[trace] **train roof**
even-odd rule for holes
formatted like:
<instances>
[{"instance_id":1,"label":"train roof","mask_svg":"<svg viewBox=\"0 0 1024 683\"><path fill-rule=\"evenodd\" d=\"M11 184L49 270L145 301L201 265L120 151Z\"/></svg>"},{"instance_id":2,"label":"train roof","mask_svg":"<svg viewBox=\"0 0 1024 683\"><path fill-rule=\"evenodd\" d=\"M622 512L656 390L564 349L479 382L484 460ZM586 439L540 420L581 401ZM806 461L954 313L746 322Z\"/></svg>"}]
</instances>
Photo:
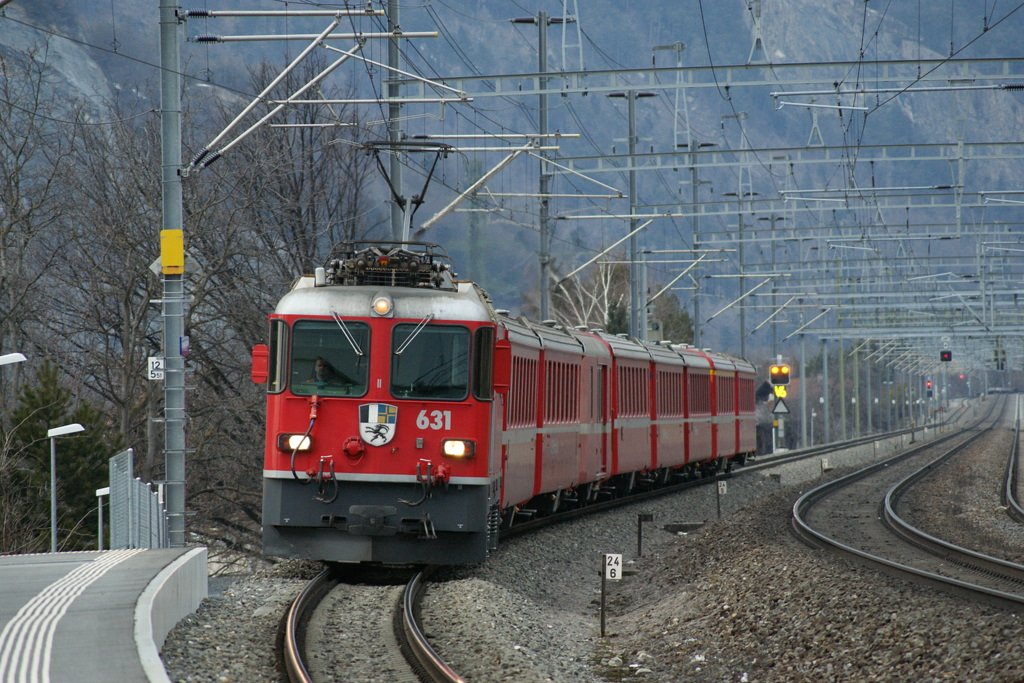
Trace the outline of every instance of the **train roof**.
<instances>
[{"instance_id":1,"label":"train roof","mask_svg":"<svg viewBox=\"0 0 1024 683\"><path fill-rule=\"evenodd\" d=\"M440 321L495 322L496 315L485 292L473 283L456 280L444 253L438 245L409 242L344 242L334 250L323 267L316 268L315 273L298 278L290 291L279 302L274 312L280 315L339 316L354 318L371 317L373 302L385 296L392 301L392 318L422 320L428 317Z\"/></svg>"},{"instance_id":2,"label":"train roof","mask_svg":"<svg viewBox=\"0 0 1024 683\"><path fill-rule=\"evenodd\" d=\"M711 360L708 353L702 350L687 344L671 344L672 350L681 356L688 367L711 368Z\"/></svg>"},{"instance_id":3,"label":"train roof","mask_svg":"<svg viewBox=\"0 0 1024 683\"><path fill-rule=\"evenodd\" d=\"M710 367L713 363L715 370L729 370L751 374L757 374L754 366L744 359L708 349L701 349L685 344L671 345L674 350L684 356L687 360L687 366Z\"/></svg>"},{"instance_id":4,"label":"train roof","mask_svg":"<svg viewBox=\"0 0 1024 683\"><path fill-rule=\"evenodd\" d=\"M711 359L715 367L716 371L736 371L736 364L730 357L716 354L710 354Z\"/></svg>"},{"instance_id":5,"label":"train roof","mask_svg":"<svg viewBox=\"0 0 1024 683\"><path fill-rule=\"evenodd\" d=\"M649 361L651 357L649 352L645 346L637 340L626 335L620 335L612 334L599 330L594 330L592 333L604 341L611 349L614 356L618 358L641 360Z\"/></svg>"},{"instance_id":6,"label":"train roof","mask_svg":"<svg viewBox=\"0 0 1024 683\"><path fill-rule=\"evenodd\" d=\"M531 322L524 317L516 318L505 316L499 321L508 330L510 338L526 346L534 348L541 348L579 355L592 350L595 346L587 343L586 338L574 330L570 330L560 325L551 322L540 324Z\"/></svg>"},{"instance_id":7,"label":"train roof","mask_svg":"<svg viewBox=\"0 0 1024 683\"><path fill-rule=\"evenodd\" d=\"M734 364L735 368L738 372L744 372L750 374L756 374L756 369L753 364L743 358L730 356L725 356Z\"/></svg>"},{"instance_id":8,"label":"train roof","mask_svg":"<svg viewBox=\"0 0 1024 683\"><path fill-rule=\"evenodd\" d=\"M392 299L395 318L421 320L429 315L439 321L453 321L484 322L493 321L493 311L481 289L468 282L455 282L454 289L392 288L380 286L316 285L314 277L306 276L297 280L291 291L278 302L275 313L281 315L331 316L333 312L343 317L370 317L373 301L379 296L386 295Z\"/></svg>"},{"instance_id":9,"label":"train roof","mask_svg":"<svg viewBox=\"0 0 1024 683\"><path fill-rule=\"evenodd\" d=\"M686 360L682 357L669 346L657 344L646 344L645 347L654 361L664 364L671 365L677 365L681 366L686 365Z\"/></svg>"}]
</instances>

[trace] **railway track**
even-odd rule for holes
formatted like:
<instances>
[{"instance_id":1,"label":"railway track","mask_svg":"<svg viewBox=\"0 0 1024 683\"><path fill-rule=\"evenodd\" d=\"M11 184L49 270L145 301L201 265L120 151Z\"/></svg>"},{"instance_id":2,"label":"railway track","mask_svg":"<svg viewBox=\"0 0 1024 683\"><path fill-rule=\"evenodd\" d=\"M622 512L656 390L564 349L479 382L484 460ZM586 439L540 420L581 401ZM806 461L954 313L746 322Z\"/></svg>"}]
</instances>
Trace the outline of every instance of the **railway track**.
<instances>
[{"instance_id":1,"label":"railway track","mask_svg":"<svg viewBox=\"0 0 1024 683\"><path fill-rule=\"evenodd\" d=\"M425 572L416 572L403 589L390 585L361 586L341 580L328 567L312 579L292 602L282 620L278 643L278 659L289 681L307 683L320 680L336 680L346 672L333 668L332 662L346 657L335 650L336 645L349 637L342 629L347 628L366 634L377 633L380 638L365 646L363 658L372 653L374 662L365 667L377 667L377 680L451 682L463 680L431 647L418 623L419 605L428 578ZM752 471L775 464L816 456L831 450L819 448L803 452L761 457L756 465L752 463L729 472L721 472L717 476L694 479L592 504L578 509L561 511L559 515L534 519L503 530L501 536L505 539L596 512L636 503L709 483L716 479L732 477L741 471ZM329 604L358 600L392 605L391 610L379 609L382 617L376 624L347 624L342 627L317 613L330 611ZM338 666L347 666L361 657L357 653ZM329 637L331 644L320 649L317 641ZM360 676L347 676L347 680L361 680ZM382 643L388 654L381 653Z\"/></svg>"},{"instance_id":2,"label":"railway track","mask_svg":"<svg viewBox=\"0 0 1024 683\"><path fill-rule=\"evenodd\" d=\"M1015 398L1014 437L1010 455L1008 459L1004 477L1004 482L1002 494L1002 501L1005 506L1010 517L1020 523L1024 523L1024 506L1020 499L1020 461L1021 411L1024 406L1019 395Z\"/></svg>"},{"instance_id":3,"label":"railway track","mask_svg":"<svg viewBox=\"0 0 1024 683\"><path fill-rule=\"evenodd\" d=\"M343 580L326 568L305 587L291 605L282 623L282 634L279 645L280 659L290 681L347 680L431 681L463 681L431 647L418 623L418 602L428 580L423 573L416 573L403 587L394 583L367 585L359 583L359 576ZM822 448L759 457L756 462L717 475L652 489L637 495L613 499L551 517L541 517L502 531L502 538L512 537L553 522L565 521L600 510L636 503L649 498L679 492L685 489L787 462L826 455L835 451L870 443L876 435ZM331 617L332 611L344 616L347 605L378 605L373 611L380 613L377 623L348 623L344 617ZM348 643L339 652L338 643Z\"/></svg>"},{"instance_id":4,"label":"railway track","mask_svg":"<svg viewBox=\"0 0 1024 683\"><path fill-rule=\"evenodd\" d=\"M900 500L917 485L969 449L979 449L995 435L1006 401L993 402L989 412L963 430L812 489L799 498L793 506L793 528L799 537L813 545L825 546L888 572L1017 611L1024 610L1024 566L1004 559L938 538L910 523L900 513Z\"/></svg>"},{"instance_id":5,"label":"railway track","mask_svg":"<svg viewBox=\"0 0 1024 683\"><path fill-rule=\"evenodd\" d=\"M405 585L353 582L341 580L329 567L311 580L290 605L283 619L279 644L280 660L289 680L293 683L333 680L386 680L396 683L427 681L433 683L457 683L464 680L432 649L418 622L419 604L430 571L416 571ZM346 618L347 607L354 604L381 605L376 623L352 622ZM383 608L387 603L393 607L389 610Z\"/></svg>"}]
</instances>

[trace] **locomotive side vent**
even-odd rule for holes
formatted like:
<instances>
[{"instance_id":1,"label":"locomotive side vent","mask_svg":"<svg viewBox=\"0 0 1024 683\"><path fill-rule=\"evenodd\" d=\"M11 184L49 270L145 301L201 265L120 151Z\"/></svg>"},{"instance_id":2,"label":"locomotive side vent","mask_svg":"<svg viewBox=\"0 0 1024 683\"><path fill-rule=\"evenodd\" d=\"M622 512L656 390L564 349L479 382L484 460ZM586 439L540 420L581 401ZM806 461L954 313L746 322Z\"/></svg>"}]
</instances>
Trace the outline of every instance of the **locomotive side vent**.
<instances>
[{"instance_id":1,"label":"locomotive side vent","mask_svg":"<svg viewBox=\"0 0 1024 683\"><path fill-rule=\"evenodd\" d=\"M426 243L401 242L345 242L332 253L325 267L325 285L429 288L445 290L456 290L447 256L438 245Z\"/></svg>"}]
</instances>

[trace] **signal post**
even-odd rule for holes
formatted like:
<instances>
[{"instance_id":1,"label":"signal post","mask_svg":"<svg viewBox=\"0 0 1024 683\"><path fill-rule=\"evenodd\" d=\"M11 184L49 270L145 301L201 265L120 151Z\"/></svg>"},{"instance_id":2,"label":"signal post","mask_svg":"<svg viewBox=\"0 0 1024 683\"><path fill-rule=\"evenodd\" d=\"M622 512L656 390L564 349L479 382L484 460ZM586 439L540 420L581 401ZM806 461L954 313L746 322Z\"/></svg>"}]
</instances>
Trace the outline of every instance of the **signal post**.
<instances>
[{"instance_id":1,"label":"signal post","mask_svg":"<svg viewBox=\"0 0 1024 683\"><path fill-rule=\"evenodd\" d=\"M790 381L791 373L791 367L781 361L781 356L776 356L776 362L769 367L769 380L776 398L773 410L772 452L776 452L776 440L785 442L785 418L790 412L785 400L788 394L787 387Z\"/></svg>"}]
</instances>

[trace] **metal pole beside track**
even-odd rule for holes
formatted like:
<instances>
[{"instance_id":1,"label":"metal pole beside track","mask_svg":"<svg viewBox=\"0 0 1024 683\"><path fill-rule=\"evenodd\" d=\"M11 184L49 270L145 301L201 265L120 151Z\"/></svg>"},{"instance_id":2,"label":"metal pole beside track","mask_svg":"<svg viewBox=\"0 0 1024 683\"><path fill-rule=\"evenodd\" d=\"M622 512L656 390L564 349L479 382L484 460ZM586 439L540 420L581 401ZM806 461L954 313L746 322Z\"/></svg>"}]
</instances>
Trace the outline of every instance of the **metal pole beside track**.
<instances>
[{"instance_id":1,"label":"metal pole beside track","mask_svg":"<svg viewBox=\"0 0 1024 683\"><path fill-rule=\"evenodd\" d=\"M185 547L185 407L183 343L184 339L184 265L183 208L181 176L181 128L179 20L177 6L173 0L160 0L160 39L162 214L161 247L163 347L165 368L164 391L165 469L164 477L167 485L167 508L170 547Z\"/></svg>"},{"instance_id":2,"label":"metal pole beside track","mask_svg":"<svg viewBox=\"0 0 1024 683\"><path fill-rule=\"evenodd\" d=\"M403 194L402 159L397 150L392 150L389 161L389 171L392 185L402 202L395 201L391 205L390 221L393 240L400 241L404 239L405 213L410 209L408 201ZM388 106L388 140L395 145L402 140L401 121L401 104L398 100L401 94L400 86L396 73L392 72L389 77L387 88L390 102ZM401 56L398 33L400 29L399 8L399 0L388 0L388 31L392 36L388 41L388 66L395 69L401 69Z\"/></svg>"},{"instance_id":3,"label":"metal pole beside track","mask_svg":"<svg viewBox=\"0 0 1024 683\"><path fill-rule=\"evenodd\" d=\"M606 585L607 583L605 565L605 555L602 553L600 568L601 581L600 598L600 636L604 639L606 630Z\"/></svg>"},{"instance_id":4,"label":"metal pole beside track","mask_svg":"<svg viewBox=\"0 0 1024 683\"><path fill-rule=\"evenodd\" d=\"M56 553L58 549L57 540L57 505L56 482L56 451L55 446L56 440L56 436L50 436L50 443L50 530L50 536L51 540L50 549L50 553Z\"/></svg>"}]
</instances>

